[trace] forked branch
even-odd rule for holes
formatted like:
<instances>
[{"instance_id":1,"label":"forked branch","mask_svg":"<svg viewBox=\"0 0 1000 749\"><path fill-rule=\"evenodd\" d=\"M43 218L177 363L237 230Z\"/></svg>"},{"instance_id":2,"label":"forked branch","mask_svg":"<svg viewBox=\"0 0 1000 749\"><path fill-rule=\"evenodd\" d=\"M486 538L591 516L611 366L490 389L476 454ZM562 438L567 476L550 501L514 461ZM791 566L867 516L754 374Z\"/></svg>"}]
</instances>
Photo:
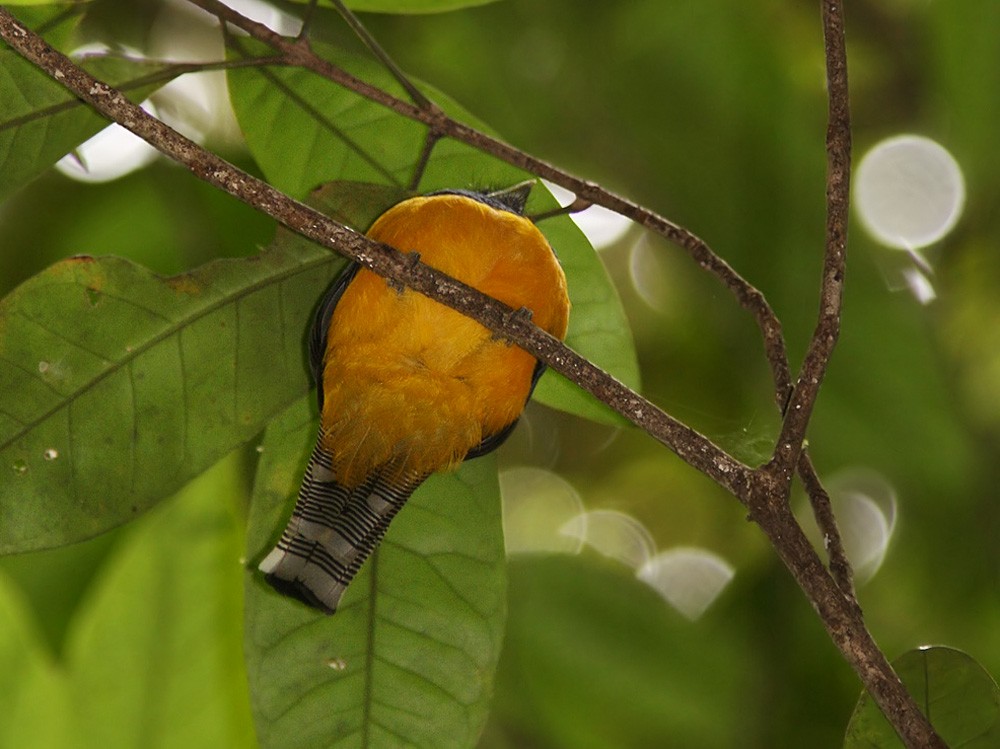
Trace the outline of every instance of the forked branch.
<instances>
[{"instance_id":1,"label":"forked branch","mask_svg":"<svg viewBox=\"0 0 1000 749\"><path fill-rule=\"evenodd\" d=\"M285 226L322 245L351 258L396 283L404 285L457 310L518 345L599 398L743 501L820 615L829 634L909 747L944 747L867 632L854 598L834 581L797 524L788 506L791 476L796 467L815 478L802 446L812 408L839 331L840 292L843 279L850 137L849 133L842 11L837 2L823 0L830 77L831 133L827 142L832 161L827 191L829 213L820 317L806 360L793 389L780 324L761 294L692 233L636 205L446 117L438 108L402 102L347 74L312 54L305 39L286 40L212 0L191 0L271 45L286 63L308 68L428 125L433 133L458 139L573 191L578 199L606 206L671 239L723 282L758 321L774 376L777 400L786 413L774 458L758 470L751 469L681 422L672 417L499 302L423 264L409 262L397 251L372 241L292 199L195 144L127 100L121 92L92 77L0 8L0 35L6 43L108 119L121 124L205 180L272 217Z\"/></svg>"}]
</instances>

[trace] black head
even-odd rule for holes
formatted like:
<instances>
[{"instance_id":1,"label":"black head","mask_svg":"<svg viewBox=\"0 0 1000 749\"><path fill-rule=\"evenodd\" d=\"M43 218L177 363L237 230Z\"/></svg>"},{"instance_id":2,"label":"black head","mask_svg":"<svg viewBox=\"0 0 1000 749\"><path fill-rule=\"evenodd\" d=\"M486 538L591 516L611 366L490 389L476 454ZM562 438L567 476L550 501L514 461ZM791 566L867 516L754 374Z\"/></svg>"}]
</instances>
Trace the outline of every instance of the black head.
<instances>
[{"instance_id":1,"label":"black head","mask_svg":"<svg viewBox=\"0 0 1000 749\"><path fill-rule=\"evenodd\" d=\"M452 194L466 196L497 209L510 212L520 216L524 215L527 200L535 180L529 180L510 187L493 191L479 191L456 189L439 190L428 194L433 195Z\"/></svg>"}]
</instances>

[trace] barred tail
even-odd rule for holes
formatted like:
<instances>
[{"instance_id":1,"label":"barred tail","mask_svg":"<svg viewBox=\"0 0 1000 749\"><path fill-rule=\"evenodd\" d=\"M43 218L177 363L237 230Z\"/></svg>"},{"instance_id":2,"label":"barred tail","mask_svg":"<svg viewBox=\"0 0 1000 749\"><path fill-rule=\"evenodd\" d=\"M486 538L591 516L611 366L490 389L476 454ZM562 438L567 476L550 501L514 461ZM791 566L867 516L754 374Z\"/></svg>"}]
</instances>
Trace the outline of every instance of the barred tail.
<instances>
[{"instance_id":1,"label":"barred tail","mask_svg":"<svg viewBox=\"0 0 1000 749\"><path fill-rule=\"evenodd\" d=\"M320 438L310 458L291 518L278 543L259 565L267 580L276 590L330 614L334 613L345 589L384 536L390 522L425 477L400 478L394 473L375 473L357 488L349 489L336 482L331 471L329 454L322 448Z\"/></svg>"}]
</instances>

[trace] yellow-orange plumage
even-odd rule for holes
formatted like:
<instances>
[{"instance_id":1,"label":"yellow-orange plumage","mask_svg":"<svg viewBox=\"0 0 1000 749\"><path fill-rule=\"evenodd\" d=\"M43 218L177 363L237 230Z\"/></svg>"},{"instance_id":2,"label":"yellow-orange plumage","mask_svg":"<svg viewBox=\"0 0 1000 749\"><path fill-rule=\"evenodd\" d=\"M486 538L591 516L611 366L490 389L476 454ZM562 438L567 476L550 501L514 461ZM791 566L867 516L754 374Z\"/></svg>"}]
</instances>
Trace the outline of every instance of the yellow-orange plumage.
<instances>
[{"instance_id":1,"label":"yellow-orange plumage","mask_svg":"<svg viewBox=\"0 0 1000 749\"><path fill-rule=\"evenodd\" d=\"M457 464L484 436L498 431L519 417L528 396L536 360L530 354L499 339L478 323L412 290L397 291L375 274L362 269L346 289L333 314L327 341L322 424L326 432L324 445L333 457L333 474L348 487L357 485L378 465L394 462L402 474L425 474ZM536 325L562 339L569 319L564 275L544 236L529 220L458 194L407 199L380 216L367 235L401 250L420 253L420 260L515 308L530 308Z\"/></svg>"},{"instance_id":2,"label":"yellow-orange plumage","mask_svg":"<svg viewBox=\"0 0 1000 749\"><path fill-rule=\"evenodd\" d=\"M500 339L478 323L412 290L395 288L375 274L355 266L348 269L322 300L311 338L311 358L320 389L321 427L291 518L278 544L259 565L278 589L332 614L340 597L408 497L430 473L455 467L464 459L488 452L500 444L518 419L542 369L532 355ZM569 311L565 277L546 239L521 212L528 191L522 187L489 195L453 191L405 200L382 215L367 234L402 251L418 253L421 261L517 309L530 309L534 323L559 338L565 337Z\"/></svg>"}]
</instances>

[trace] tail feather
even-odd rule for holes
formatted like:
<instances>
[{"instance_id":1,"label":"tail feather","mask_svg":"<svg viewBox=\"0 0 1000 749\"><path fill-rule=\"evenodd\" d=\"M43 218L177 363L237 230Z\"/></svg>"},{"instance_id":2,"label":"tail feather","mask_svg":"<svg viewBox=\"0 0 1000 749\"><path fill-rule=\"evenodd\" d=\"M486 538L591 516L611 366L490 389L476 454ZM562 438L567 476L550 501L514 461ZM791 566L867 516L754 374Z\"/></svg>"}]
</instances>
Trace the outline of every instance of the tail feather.
<instances>
[{"instance_id":1,"label":"tail feather","mask_svg":"<svg viewBox=\"0 0 1000 749\"><path fill-rule=\"evenodd\" d=\"M399 477L397 472L387 470L373 474L359 487L350 489L338 483L330 470L330 456L322 449L322 434L309 461L292 516L277 545L258 565L268 582L279 591L329 613L334 613L344 591L383 537L391 521L425 477Z\"/></svg>"}]
</instances>

